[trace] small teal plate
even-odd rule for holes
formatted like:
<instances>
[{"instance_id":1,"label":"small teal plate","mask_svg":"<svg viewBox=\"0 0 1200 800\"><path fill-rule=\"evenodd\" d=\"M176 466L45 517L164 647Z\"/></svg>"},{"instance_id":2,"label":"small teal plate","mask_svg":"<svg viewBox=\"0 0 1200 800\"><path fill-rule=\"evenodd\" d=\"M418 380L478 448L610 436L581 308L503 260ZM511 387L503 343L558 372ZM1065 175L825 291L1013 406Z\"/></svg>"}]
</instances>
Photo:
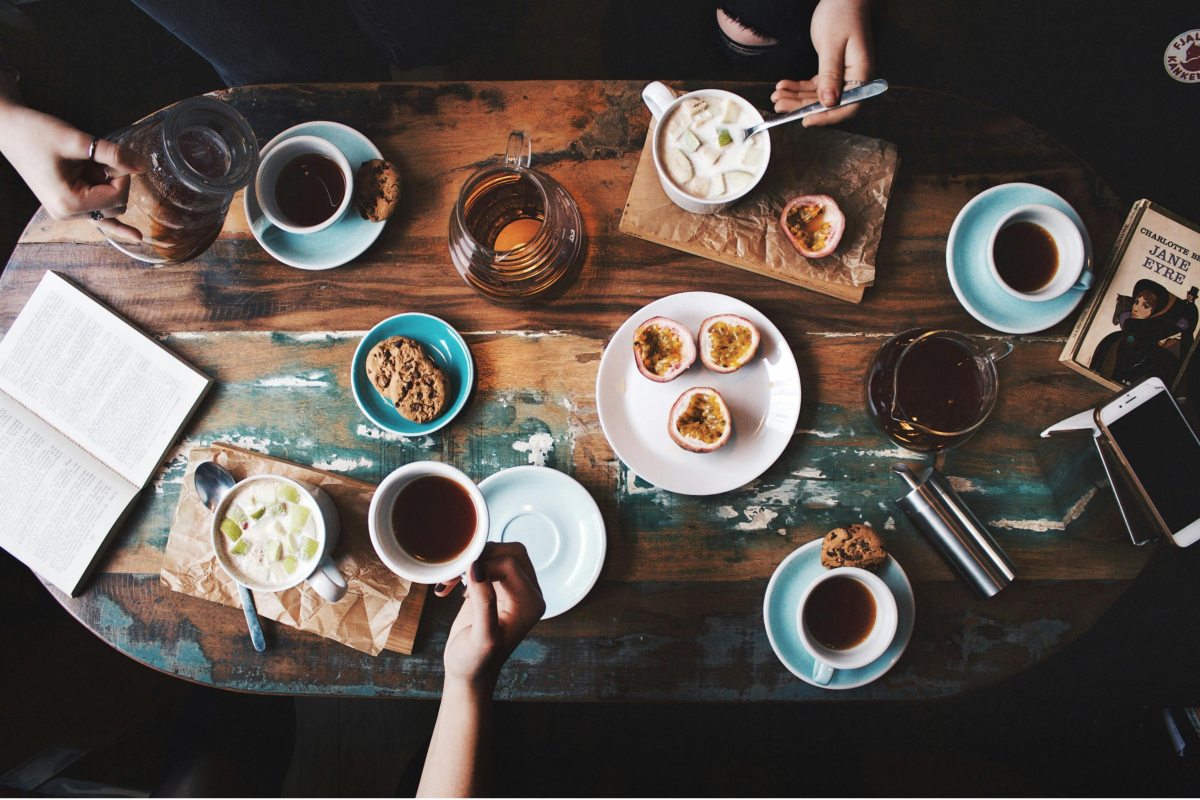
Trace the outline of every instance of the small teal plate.
<instances>
[{"instance_id":1,"label":"small teal plate","mask_svg":"<svg viewBox=\"0 0 1200 800\"><path fill-rule=\"evenodd\" d=\"M440 318L422 313L413 312L396 315L378 324L368 332L356 349L352 364L351 386L356 403L366 416L380 428L406 436L420 436L434 432L448 424L464 406L472 389L475 373L472 355L466 343L456 330ZM425 352L446 374L450 384L451 404L440 416L428 423L419 424L402 417L394 406L376 391L366 372L366 358L371 349L380 342L394 336L404 336L419 342Z\"/></svg>"},{"instance_id":2,"label":"small teal plate","mask_svg":"<svg viewBox=\"0 0 1200 800\"><path fill-rule=\"evenodd\" d=\"M805 682L818 686L812 678L815 661L800 639L797 620L800 600L811 581L826 570L820 563L821 539L817 539L792 552L777 568L769 582L764 601L764 621L769 641L775 653L790 671ZM851 670L837 670L828 686L819 687L837 690L857 688L877 680L891 669L904 652L911 638L915 619L915 603L911 585L904 571L893 557L889 556L886 562L876 573L894 593L898 610L898 625L895 637L883 655L867 666Z\"/></svg>"},{"instance_id":3,"label":"small teal plate","mask_svg":"<svg viewBox=\"0 0 1200 800\"><path fill-rule=\"evenodd\" d=\"M1087 290L1073 287L1058 298L1042 302L1031 302L1014 297L1002 288L990 271L987 260L987 250L992 230L1004 215L1019 206L1034 203L1050 206L1064 212L1079 228L1084 242L1084 270L1092 269L1092 246L1087 230L1078 214L1063 198L1048 189L1029 183L1008 183L986 190L969 201L959 213L952 227L947 244L947 268L952 287L961 304L977 320L996 330L1012 334L1028 334L1049 328L1066 318L1081 302Z\"/></svg>"},{"instance_id":4,"label":"small teal plate","mask_svg":"<svg viewBox=\"0 0 1200 800\"><path fill-rule=\"evenodd\" d=\"M478 484L488 506L490 529L488 540L494 542L519 542L525 545L536 574L546 605L542 619L553 617L571 609L587 595L599 577L606 553L606 529L599 507L586 489L571 477L554 469L538 466L521 466L507 469L490 476Z\"/></svg>"},{"instance_id":5,"label":"small teal plate","mask_svg":"<svg viewBox=\"0 0 1200 800\"><path fill-rule=\"evenodd\" d=\"M325 229L311 234L294 234L272 226L260 237L254 234L257 241L270 255L287 265L306 270L326 270L345 264L362 254L380 235L387 222L374 223L363 219L351 204L339 221ZM313 135L326 139L340 149L346 157L353 173L365 161L383 157L377 147L359 131L339 123L326 121L314 121L295 126L277 135L260 151L263 156L280 141L301 135ZM255 183L253 179L244 192L244 208L247 221L253 234L254 223L262 214L255 195Z\"/></svg>"}]
</instances>

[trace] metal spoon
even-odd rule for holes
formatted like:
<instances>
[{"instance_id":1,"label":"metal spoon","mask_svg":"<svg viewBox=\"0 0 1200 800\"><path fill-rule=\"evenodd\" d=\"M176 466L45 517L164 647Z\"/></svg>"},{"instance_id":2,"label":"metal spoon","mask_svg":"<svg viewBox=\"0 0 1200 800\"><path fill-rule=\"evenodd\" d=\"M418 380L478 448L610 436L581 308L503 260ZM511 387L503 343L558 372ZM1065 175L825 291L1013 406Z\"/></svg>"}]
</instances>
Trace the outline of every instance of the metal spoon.
<instances>
[{"instance_id":1,"label":"metal spoon","mask_svg":"<svg viewBox=\"0 0 1200 800\"><path fill-rule=\"evenodd\" d=\"M827 107L818 102L803 107L794 111L771 119L743 130L743 141L753 135L764 130L783 124L795 121L812 114L844 107L884 93L888 88L888 81L881 79L877 79L864 84L845 89L842 94L841 101L835 106Z\"/></svg>"},{"instance_id":2,"label":"metal spoon","mask_svg":"<svg viewBox=\"0 0 1200 800\"><path fill-rule=\"evenodd\" d=\"M215 514L222 501L237 482L225 467L210 461L199 464L194 473L194 484L201 502ZM265 640L251 591L241 583L237 583L241 602L253 644L258 653L265 651Z\"/></svg>"}]
</instances>

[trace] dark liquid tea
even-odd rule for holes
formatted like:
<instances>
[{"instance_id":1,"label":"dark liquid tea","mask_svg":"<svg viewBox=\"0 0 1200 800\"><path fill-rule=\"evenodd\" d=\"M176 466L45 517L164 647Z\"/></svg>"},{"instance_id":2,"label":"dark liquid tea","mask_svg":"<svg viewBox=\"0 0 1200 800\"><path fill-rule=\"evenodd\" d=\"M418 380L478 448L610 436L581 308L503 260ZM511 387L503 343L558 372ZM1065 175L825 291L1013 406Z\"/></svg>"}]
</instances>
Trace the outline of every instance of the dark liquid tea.
<instances>
[{"instance_id":1,"label":"dark liquid tea","mask_svg":"<svg viewBox=\"0 0 1200 800\"><path fill-rule=\"evenodd\" d=\"M851 577L833 577L818 585L809 597L804 610L804 621L809 633L816 642L834 650L847 650L864 642L873 630L876 618L876 604L872 594L865 584Z\"/></svg>"},{"instance_id":2,"label":"dark liquid tea","mask_svg":"<svg viewBox=\"0 0 1200 800\"><path fill-rule=\"evenodd\" d=\"M913 345L900 365L900 380L894 380L898 363L907 346L926 331L913 331L912 335L899 338L876 357L867 378L868 411L884 433L904 447L920 452L938 451L956 443L955 437L933 435L893 418L892 407L894 398L899 409L897 414L932 430L952 434L969 427L977 420L984 403L984 377L971 352L953 339L931 337Z\"/></svg>"},{"instance_id":3,"label":"dark liquid tea","mask_svg":"<svg viewBox=\"0 0 1200 800\"><path fill-rule=\"evenodd\" d=\"M1002 280L1015 291L1033 294L1048 285L1057 273L1059 258L1057 246L1050 233L1035 223L1021 221L1007 226L998 232L993 249L993 255L997 270Z\"/></svg>"},{"instance_id":4,"label":"dark liquid tea","mask_svg":"<svg viewBox=\"0 0 1200 800\"><path fill-rule=\"evenodd\" d=\"M341 169L335 161L321 154L309 153L294 157L281 169L276 180L275 199L280 212L296 226L305 227L317 225L329 219L339 208L345 196L346 182Z\"/></svg>"},{"instance_id":5,"label":"dark liquid tea","mask_svg":"<svg viewBox=\"0 0 1200 800\"><path fill-rule=\"evenodd\" d=\"M391 514L392 526L398 544L413 557L429 563L443 563L452 560L466 550L475 535L477 520L475 505L466 490L455 481L438 475L429 475L415 479L402 488L393 505Z\"/></svg>"},{"instance_id":6,"label":"dark liquid tea","mask_svg":"<svg viewBox=\"0 0 1200 800\"><path fill-rule=\"evenodd\" d=\"M467 199L464 217L468 231L476 242L497 251L509 251L526 244L537 235L545 218L544 200L537 186L527 178L514 175L501 175L483 184Z\"/></svg>"}]
</instances>

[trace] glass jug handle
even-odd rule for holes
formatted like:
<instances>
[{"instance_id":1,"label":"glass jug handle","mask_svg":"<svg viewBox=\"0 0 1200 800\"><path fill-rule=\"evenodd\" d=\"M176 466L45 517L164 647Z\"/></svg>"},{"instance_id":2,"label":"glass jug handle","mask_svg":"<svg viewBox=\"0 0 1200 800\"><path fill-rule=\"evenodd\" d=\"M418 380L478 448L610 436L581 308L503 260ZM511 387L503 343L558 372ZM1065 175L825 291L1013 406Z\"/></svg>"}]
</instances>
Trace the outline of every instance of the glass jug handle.
<instances>
[{"instance_id":1,"label":"glass jug handle","mask_svg":"<svg viewBox=\"0 0 1200 800\"><path fill-rule=\"evenodd\" d=\"M531 150L532 140L524 131L514 131L509 135L505 160L506 165L512 167L528 167L531 162Z\"/></svg>"},{"instance_id":2,"label":"glass jug handle","mask_svg":"<svg viewBox=\"0 0 1200 800\"><path fill-rule=\"evenodd\" d=\"M1011 340L1007 340L985 351L992 361L997 361L1003 358L1012 352L1014 347Z\"/></svg>"}]
</instances>

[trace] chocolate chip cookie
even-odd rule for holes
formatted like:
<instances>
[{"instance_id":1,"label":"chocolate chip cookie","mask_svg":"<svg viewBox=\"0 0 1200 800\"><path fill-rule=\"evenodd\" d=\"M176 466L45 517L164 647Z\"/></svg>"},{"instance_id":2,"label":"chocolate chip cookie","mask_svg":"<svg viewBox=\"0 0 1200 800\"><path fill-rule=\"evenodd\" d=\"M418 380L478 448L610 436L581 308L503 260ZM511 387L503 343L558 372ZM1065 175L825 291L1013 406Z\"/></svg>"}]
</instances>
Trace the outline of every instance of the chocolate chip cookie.
<instances>
[{"instance_id":1,"label":"chocolate chip cookie","mask_svg":"<svg viewBox=\"0 0 1200 800\"><path fill-rule=\"evenodd\" d=\"M862 525L852 524L830 531L824 538L821 549L821 563L825 568L846 567L857 567L873 571L887 559L887 552L880 537L871 529Z\"/></svg>"},{"instance_id":2,"label":"chocolate chip cookie","mask_svg":"<svg viewBox=\"0 0 1200 800\"><path fill-rule=\"evenodd\" d=\"M356 172L354 186L354 206L363 219L373 222L382 222L392 215L400 199L402 183L401 175L396 166L382 159L372 159L362 163Z\"/></svg>"},{"instance_id":3,"label":"chocolate chip cookie","mask_svg":"<svg viewBox=\"0 0 1200 800\"><path fill-rule=\"evenodd\" d=\"M418 342L406 337L396 336L382 341L370 350L366 360L366 372L375 389L396 408L401 415L415 423L425 423L437 418L444 411L449 395L449 382L444 372L424 353Z\"/></svg>"}]
</instances>

